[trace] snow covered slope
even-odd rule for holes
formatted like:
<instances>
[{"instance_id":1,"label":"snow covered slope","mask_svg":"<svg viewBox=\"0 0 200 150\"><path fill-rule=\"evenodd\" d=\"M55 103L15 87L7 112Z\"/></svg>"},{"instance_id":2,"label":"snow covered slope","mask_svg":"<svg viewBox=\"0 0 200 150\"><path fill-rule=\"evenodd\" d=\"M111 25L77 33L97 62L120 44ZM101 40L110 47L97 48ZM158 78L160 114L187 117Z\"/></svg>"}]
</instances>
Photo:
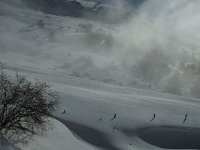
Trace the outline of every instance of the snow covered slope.
<instances>
[{"instance_id":1,"label":"snow covered slope","mask_svg":"<svg viewBox=\"0 0 200 150\"><path fill-rule=\"evenodd\" d=\"M53 116L67 126L79 140L84 141L91 144L98 149L116 150L143 149L160 149L165 148L174 149L178 149L183 147L191 149L198 149L199 147L198 141L200 135L199 128L200 121L199 117L200 109L199 100L189 98L170 95L154 92L123 87L82 79L58 76L54 74L49 74L25 71L21 71L31 79L36 78L43 81L48 81L54 90L58 93L61 103ZM166 147L166 143L170 142L173 142L172 146ZM183 124L186 113L188 116L186 122ZM160 139L157 143L151 138ZM14 74L14 71L8 70L9 74ZM189 141L185 145L183 145L184 141ZM151 121L154 115L155 113L155 119ZM62 113L65 109L66 113ZM116 115L116 118L112 118Z\"/></svg>"},{"instance_id":2,"label":"snow covered slope","mask_svg":"<svg viewBox=\"0 0 200 150\"><path fill-rule=\"evenodd\" d=\"M146 48L155 42L159 48L171 44L165 41L159 40L154 37L155 33L162 35L164 31L157 27L157 22L160 18L148 22L143 18L148 18L147 12L141 13L133 22L134 28L131 28L133 32L139 30L138 36L127 35L126 27L132 26L132 24L122 27L94 22L78 18L62 17L45 14L41 12L32 10L27 8L18 1L4 0L0 2L0 61L6 65L6 71L11 75L15 74L15 70L25 75L32 80L36 79L49 82L53 90L58 93L60 100L60 104L53 116L59 121L53 120L55 126L55 130L50 130L44 135L35 136L33 141L23 149L30 149L43 150L47 149L70 150L94 149L105 150L130 150L134 149L138 150L183 149L200 149L199 143L200 135L200 100L193 98L183 97L146 90L142 90L124 86L125 85L162 91L168 90L177 94L198 96L198 72L199 54L195 50L190 53L185 50L175 51L171 61L164 51L150 50L146 51ZM183 46L172 44L172 48L181 48L185 46L190 48L190 41L181 40L178 43L186 43ZM174 6L169 1L170 11L166 8L166 13L172 12ZM174 34L167 35L171 41ZM150 1L149 7L155 4L154 2ZM120 28L126 31L121 33ZM138 27L143 26L144 31ZM196 7L191 3L191 8ZM179 29L185 30L185 26ZM147 36L143 36L147 30ZM149 42L149 38L154 39Z\"/></svg>"},{"instance_id":3,"label":"snow covered slope","mask_svg":"<svg viewBox=\"0 0 200 150\"><path fill-rule=\"evenodd\" d=\"M45 135L38 135L34 136L32 141L26 145L21 146L21 149L26 150L66 150L66 149L73 150L94 150L94 148L88 144L85 143L80 141L76 138L74 136L69 129L66 128L66 126L59 122L54 119L50 119L54 126L47 131L48 132L43 134Z\"/></svg>"},{"instance_id":4,"label":"snow covered slope","mask_svg":"<svg viewBox=\"0 0 200 150\"><path fill-rule=\"evenodd\" d=\"M120 85L165 92L183 96L200 97L199 90L200 57L199 48L199 38L196 33L199 23L196 19L199 15L198 7L197 1L188 2L184 0L180 2L166 1L164 6L160 0L148 0L138 8L137 13L133 13L133 18L120 24L107 24L79 18L56 16L47 14L27 8L20 0L2 0L0 3L0 57L2 62L9 62L10 65L15 64L44 72L56 72L59 74L93 80ZM123 7L119 0L116 5ZM170 21L162 20L167 17ZM188 19L191 21L183 22ZM191 4L190 8L187 3ZM191 12L188 16L187 12ZM162 6L161 8L156 6Z\"/></svg>"},{"instance_id":5,"label":"snow covered slope","mask_svg":"<svg viewBox=\"0 0 200 150\"><path fill-rule=\"evenodd\" d=\"M15 146L13 144L2 137L0 139L0 150L56 150L54 149L63 150L69 149L72 150L92 150L96 149L94 148L90 145L86 143L81 141L75 137L74 136L72 132L64 125L58 121L52 118L49 118L51 125L48 130L40 135L34 135L33 139L27 144L19 144Z\"/></svg>"}]
</instances>

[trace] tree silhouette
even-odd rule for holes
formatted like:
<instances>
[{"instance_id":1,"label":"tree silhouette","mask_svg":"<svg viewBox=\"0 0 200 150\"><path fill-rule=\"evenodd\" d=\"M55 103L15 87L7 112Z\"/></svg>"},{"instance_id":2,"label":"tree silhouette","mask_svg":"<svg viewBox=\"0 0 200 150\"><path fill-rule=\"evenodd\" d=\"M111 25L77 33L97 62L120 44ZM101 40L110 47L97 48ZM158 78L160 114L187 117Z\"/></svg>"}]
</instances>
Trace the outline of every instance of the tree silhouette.
<instances>
[{"instance_id":1,"label":"tree silhouette","mask_svg":"<svg viewBox=\"0 0 200 150\"><path fill-rule=\"evenodd\" d=\"M25 76L22 76L16 73L16 79L12 79L7 76L1 66L0 81L0 133L9 138L15 142L26 142L28 138L35 134L47 129L48 123L48 117L52 112L55 108L58 102L54 93L50 91L49 86L46 82L36 82L32 83L31 81L27 80Z\"/></svg>"}]
</instances>

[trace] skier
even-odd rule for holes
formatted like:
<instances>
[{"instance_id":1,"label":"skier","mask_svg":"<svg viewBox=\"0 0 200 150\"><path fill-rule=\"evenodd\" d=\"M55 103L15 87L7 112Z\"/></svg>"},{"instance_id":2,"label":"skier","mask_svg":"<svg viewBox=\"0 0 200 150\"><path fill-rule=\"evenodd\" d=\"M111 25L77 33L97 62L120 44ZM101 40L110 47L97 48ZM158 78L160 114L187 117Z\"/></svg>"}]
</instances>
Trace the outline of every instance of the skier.
<instances>
[{"instance_id":1,"label":"skier","mask_svg":"<svg viewBox=\"0 0 200 150\"><path fill-rule=\"evenodd\" d=\"M155 119L156 115L157 114L154 114L152 119L151 122Z\"/></svg>"},{"instance_id":2,"label":"skier","mask_svg":"<svg viewBox=\"0 0 200 150\"><path fill-rule=\"evenodd\" d=\"M65 114L66 113L65 109L61 114Z\"/></svg>"},{"instance_id":3,"label":"skier","mask_svg":"<svg viewBox=\"0 0 200 150\"><path fill-rule=\"evenodd\" d=\"M101 117L97 120L100 121L102 120L102 117Z\"/></svg>"},{"instance_id":4,"label":"skier","mask_svg":"<svg viewBox=\"0 0 200 150\"><path fill-rule=\"evenodd\" d=\"M116 114L117 116L116 112L113 117L113 118L110 119L110 121L114 121L112 120L116 119Z\"/></svg>"},{"instance_id":5,"label":"skier","mask_svg":"<svg viewBox=\"0 0 200 150\"><path fill-rule=\"evenodd\" d=\"M188 115L187 112L183 121L183 125L187 119Z\"/></svg>"}]
</instances>

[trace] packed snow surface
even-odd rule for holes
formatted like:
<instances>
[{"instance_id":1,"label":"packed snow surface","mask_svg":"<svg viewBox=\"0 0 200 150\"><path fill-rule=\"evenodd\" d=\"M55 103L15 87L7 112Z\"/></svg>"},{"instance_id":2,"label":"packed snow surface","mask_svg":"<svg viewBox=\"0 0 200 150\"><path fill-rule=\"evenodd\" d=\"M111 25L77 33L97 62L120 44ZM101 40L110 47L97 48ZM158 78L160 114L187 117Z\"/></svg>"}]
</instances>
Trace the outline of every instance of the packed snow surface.
<instances>
[{"instance_id":1,"label":"packed snow surface","mask_svg":"<svg viewBox=\"0 0 200 150\"><path fill-rule=\"evenodd\" d=\"M41 135L35 135L32 141L27 145L18 145L19 148L27 150L108 150L143 150L178 149L200 149L199 141L200 137L200 100L195 98L190 98L185 96L195 97L199 97L199 50L198 36L192 36L195 32L192 30L199 28L191 23L200 15L183 15L190 19L191 24L184 24L185 18L180 16L186 12L199 13L199 6L197 1L190 2L183 0L182 2L151 0L143 4L134 17L129 22L116 25L97 22L80 18L54 16L30 9L19 1L3 0L0 3L0 60L5 66L6 72L11 76L15 75L16 71L27 76L28 79L33 80L48 81L53 91L57 92L60 102L58 107L51 120L54 124L54 128ZM174 31L166 32L167 28L168 29L173 26ZM167 17L168 24L162 19ZM174 25L174 19L178 22L177 26ZM176 96L168 93L178 94L183 96ZM182 31L187 31L183 36ZM137 89L132 87L142 88L144 89ZM164 31L162 25L166 27ZM161 93L162 90L167 93ZM151 90L160 91L155 92Z\"/></svg>"},{"instance_id":2,"label":"packed snow surface","mask_svg":"<svg viewBox=\"0 0 200 150\"><path fill-rule=\"evenodd\" d=\"M90 145L83 142L82 142L76 138L68 128L64 125L58 121L54 119L51 119L51 123L55 124L54 125L51 130L51 128L43 135L38 135L34 136L32 141L26 145L20 147L25 150L57 150L55 149L62 150L67 150L65 149L74 150L94 150L94 148Z\"/></svg>"}]
</instances>

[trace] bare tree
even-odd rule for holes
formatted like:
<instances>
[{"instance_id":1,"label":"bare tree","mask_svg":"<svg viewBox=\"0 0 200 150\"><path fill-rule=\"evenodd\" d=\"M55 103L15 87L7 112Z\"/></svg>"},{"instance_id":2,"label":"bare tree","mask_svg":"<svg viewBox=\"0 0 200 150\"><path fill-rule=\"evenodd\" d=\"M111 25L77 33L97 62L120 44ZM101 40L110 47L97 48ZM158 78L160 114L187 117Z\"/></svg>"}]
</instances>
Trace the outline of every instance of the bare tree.
<instances>
[{"instance_id":1,"label":"bare tree","mask_svg":"<svg viewBox=\"0 0 200 150\"><path fill-rule=\"evenodd\" d=\"M55 108L58 102L56 99L55 93L51 92L49 85L45 82L36 82L32 83L32 82L26 79L26 77L18 74L16 74L16 79L12 79L8 77L8 76L1 67L0 78L0 133L4 135L9 138L15 142L26 142L28 138L35 134L45 130L48 126L48 117L52 112Z\"/></svg>"}]
</instances>

